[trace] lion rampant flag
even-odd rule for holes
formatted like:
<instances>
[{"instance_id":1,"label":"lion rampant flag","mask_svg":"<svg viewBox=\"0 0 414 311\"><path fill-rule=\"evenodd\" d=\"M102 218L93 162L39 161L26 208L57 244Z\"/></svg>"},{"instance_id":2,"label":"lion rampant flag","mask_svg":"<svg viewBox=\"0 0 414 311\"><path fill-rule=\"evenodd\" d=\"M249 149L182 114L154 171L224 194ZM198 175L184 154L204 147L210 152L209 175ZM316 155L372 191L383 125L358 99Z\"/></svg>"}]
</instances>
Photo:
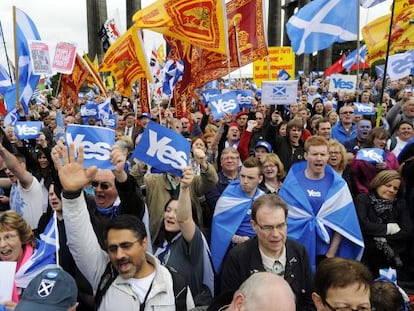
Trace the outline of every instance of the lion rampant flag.
<instances>
[{"instance_id":1,"label":"lion rampant flag","mask_svg":"<svg viewBox=\"0 0 414 311\"><path fill-rule=\"evenodd\" d=\"M120 92L123 95L129 97L132 92L132 86L139 78L144 77L151 81L152 80L147 59L143 47L142 39L138 28L134 25L113 44L110 47L105 54L100 67L98 71L110 71L115 79L116 81L116 90Z\"/></svg>"},{"instance_id":2,"label":"lion rampant flag","mask_svg":"<svg viewBox=\"0 0 414 311\"><path fill-rule=\"evenodd\" d=\"M159 0L149 6L135 13L133 17L133 20L138 28L149 29L174 38L179 40L187 44L187 46L191 45L222 54L227 54L227 33L226 12L224 0Z\"/></svg>"},{"instance_id":3,"label":"lion rampant flag","mask_svg":"<svg viewBox=\"0 0 414 311\"><path fill-rule=\"evenodd\" d=\"M411 26L410 21L414 19L414 5L410 5L403 8L396 8L395 11L392 29L390 38L391 42L390 49L390 54L393 54L414 49L414 27ZM367 46L368 53L367 58L368 63L371 63L377 60L382 59L386 56L387 43L389 36L389 27L391 14L386 15L376 19L362 28L362 35Z\"/></svg>"}]
</instances>

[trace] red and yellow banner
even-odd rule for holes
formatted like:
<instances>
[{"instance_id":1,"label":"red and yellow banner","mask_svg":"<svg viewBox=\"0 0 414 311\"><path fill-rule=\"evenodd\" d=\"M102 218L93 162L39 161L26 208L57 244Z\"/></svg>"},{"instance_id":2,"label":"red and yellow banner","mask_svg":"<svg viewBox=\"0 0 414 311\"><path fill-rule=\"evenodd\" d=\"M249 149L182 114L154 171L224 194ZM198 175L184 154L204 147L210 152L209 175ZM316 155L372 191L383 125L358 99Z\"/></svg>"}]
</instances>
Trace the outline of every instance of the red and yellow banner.
<instances>
[{"instance_id":1,"label":"red and yellow banner","mask_svg":"<svg viewBox=\"0 0 414 311\"><path fill-rule=\"evenodd\" d=\"M63 74L61 80L61 93L62 103L63 107L68 107L68 108L76 106L78 103L78 93L80 88L86 80L90 74L86 66L81 57L77 53L72 73L70 74Z\"/></svg>"},{"instance_id":2,"label":"red and yellow banner","mask_svg":"<svg viewBox=\"0 0 414 311\"><path fill-rule=\"evenodd\" d=\"M133 26L113 44L110 47L105 54L99 69L101 71L110 71L115 79L116 81L116 90L126 97L130 97L132 90L132 86L139 78L144 77L151 81L152 80L149 68L143 47L141 36L138 33L137 27Z\"/></svg>"},{"instance_id":3,"label":"red and yellow banner","mask_svg":"<svg viewBox=\"0 0 414 311\"><path fill-rule=\"evenodd\" d=\"M159 0L149 6L135 13L133 20L138 28L149 29L180 40L188 45L193 45L208 50L223 54L227 53L227 37L225 19L224 0Z\"/></svg>"}]
</instances>

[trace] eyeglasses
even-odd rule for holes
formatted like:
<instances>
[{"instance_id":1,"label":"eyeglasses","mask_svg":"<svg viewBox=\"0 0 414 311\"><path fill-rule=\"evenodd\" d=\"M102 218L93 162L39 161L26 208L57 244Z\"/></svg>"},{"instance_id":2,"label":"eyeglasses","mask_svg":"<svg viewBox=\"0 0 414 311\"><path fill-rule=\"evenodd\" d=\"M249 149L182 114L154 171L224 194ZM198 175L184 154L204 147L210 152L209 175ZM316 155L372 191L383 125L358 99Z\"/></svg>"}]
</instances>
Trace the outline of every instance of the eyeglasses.
<instances>
[{"instance_id":1,"label":"eyeglasses","mask_svg":"<svg viewBox=\"0 0 414 311\"><path fill-rule=\"evenodd\" d=\"M358 308L354 309L349 306L339 307L332 307L327 301L323 299L322 302L323 300L324 305L325 305L332 311L369 311L374 310L369 306L358 306L356 307Z\"/></svg>"},{"instance_id":2,"label":"eyeglasses","mask_svg":"<svg viewBox=\"0 0 414 311\"><path fill-rule=\"evenodd\" d=\"M263 166L263 170L264 168L265 170L268 169L272 169L276 167L276 165L270 164L268 165Z\"/></svg>"},{"instance_id":3,"label":"eyeglasses","mask_svg":"<svg viewBox=\"0 0 414 311\"><path fill-rule=\"evenodd\" d=\"M92 181L92 187L97 188L99 185L102 190L108 190L111 185L109 183L105 182Z\"/></svg>"},{"instance_id":4,"label":"eyeglasses","mask_svg":"<svg viewBox=\"0 0 414 311\"><path fill-rule=\"evenodd\" d=\"M342 153L338 151L330 151L329 154L332 155L339 155Z\"/></svg>"},{"instance_id":5,"label":"eyeglasses","mask_svg":"<svg viewBox=\"0 0 414 311\"><path fill-rule=\"evenodd\" d=\"M239 157L233 157L229 156L227 157L222 157L223 162L224 161L233 160L234 161L239 159Z\"/></svg>"},{"instance_id":6,"label":"eyeglasses","mask_svg":"<svg viewBox=\"0 0 414 311\"><path fill-rule=\"evenodd\" d=\"M14 239L18 237L18 235L14 234L8 234L10 233L6 234L1 238L0 236L0 241L2 241L2 240L6 243L7 243Z\"/></svg>"},{"instance_id":7,"label":"eyeglasses","mask_svg":"<svg viewBox=\"0 0 414 311\"><path fill-rule=\"evenodd\" d=\"M284 230L286 228L287 224L288 223L284 222L274 226L272 225L261 225L256 222L257 226L264 232L268 234L269 234L275 230L275 229L279 232Z\"/></svg>"},{"instance_id":8,"label":"eyeglasses","mask_svg":"<svg viewBox=\"0 0 414 311\"><path fill-rule=\"evenodd\" d=\"M123 242L117 245L109 245L107 248L108 252L114 254L116 254L118 250L118 248L121 248L123 250L127 250L131 249L133 245L137 242L139 242L139 240L134 240L136 241L128 242Z\"/></svg>"},{"instance_id":9,"label":"eyeglasses","mask_svg":"<svg viewBox=\"0 0 414 311\"><path fill-rule=\"evenodd\" d=\"M354 114L354 112L352 111L345 111L343 112L339 113L341 114Z\"/></svg>"}]
</instances>

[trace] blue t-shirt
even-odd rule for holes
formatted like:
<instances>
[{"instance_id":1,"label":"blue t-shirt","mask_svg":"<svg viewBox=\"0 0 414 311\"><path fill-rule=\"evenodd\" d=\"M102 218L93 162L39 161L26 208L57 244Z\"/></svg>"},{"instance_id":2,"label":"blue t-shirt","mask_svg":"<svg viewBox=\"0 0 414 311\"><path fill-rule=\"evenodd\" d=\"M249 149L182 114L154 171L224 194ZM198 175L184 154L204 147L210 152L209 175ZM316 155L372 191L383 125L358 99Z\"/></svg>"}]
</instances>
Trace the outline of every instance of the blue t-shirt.
<instances>
[{"instance_id":1,"label":"blue t-shirt","mask_svg":"<svg viewBox=\"0 0 414 311\"><path fill-rule=\"evenodd\" d=\"M299 182L304 190L307 197L313 209L315 215L320 211L321 206L324 202L329 189L332 184L333 180L333 175L329 174L325 175L324 178L317 180L310 179L305 176L304 170L298 177Z\"/></svg>"}]
</instances>

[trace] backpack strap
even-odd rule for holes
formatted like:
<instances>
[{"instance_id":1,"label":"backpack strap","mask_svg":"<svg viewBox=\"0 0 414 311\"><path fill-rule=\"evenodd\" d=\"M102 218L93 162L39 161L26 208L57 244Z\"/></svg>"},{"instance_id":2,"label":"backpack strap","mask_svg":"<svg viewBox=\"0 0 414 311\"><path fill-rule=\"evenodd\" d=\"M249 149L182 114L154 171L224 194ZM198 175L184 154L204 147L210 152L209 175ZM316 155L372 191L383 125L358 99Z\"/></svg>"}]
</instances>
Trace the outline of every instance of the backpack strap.
<instances>
[{"instance_id":1,"label":"backpack strap","mask_svg":"<svg viewBox=\"0 0 414 311\"><path fill-rule=\"evenodd\" d=\"M172 277L173 285L173 290L175 298L175 302L176 310L187 310L187 300L186 302L187 294L187 290L188 286L187 282L184 277L177 272L174 268L166 265L165 267L168 269Z\"/></svg>"},{"instance_id":2,"label":"backpack strap","mask_svg":"<svg viewBox=\"0 0 414 311\"><path fill-rule=\"evenodd\" d=\"M98 286L97 291L95 295L95 303L96 309L97 311L99 307L106 292L118 275L118 273L113 267L110 261L108 263L102 276Z\"/></svg>"}]
</instances>

